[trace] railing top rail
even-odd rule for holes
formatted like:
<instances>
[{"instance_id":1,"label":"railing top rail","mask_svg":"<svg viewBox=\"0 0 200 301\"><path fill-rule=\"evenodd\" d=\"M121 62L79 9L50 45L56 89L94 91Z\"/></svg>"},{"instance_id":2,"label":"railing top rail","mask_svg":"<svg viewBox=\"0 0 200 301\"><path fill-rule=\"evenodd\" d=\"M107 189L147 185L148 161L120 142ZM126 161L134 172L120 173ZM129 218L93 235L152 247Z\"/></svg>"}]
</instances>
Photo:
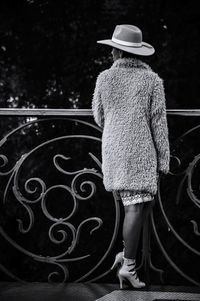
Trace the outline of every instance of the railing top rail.
<instances>
[{"instance_id":1,"label":"railing top rail","mask_svg":"<svg viewBox=\"0 0 200 301\"><path fill-rule=\"evenodd\" d=\"M3 116L54 116L92 116L92 110L90 109L31 109L25 108L27 109L21 108L0 108L0 115ZM170 115L195 116L200 116L200 109L167 109L167 114Z\"/></svg>"},{"instance_id":2,"label":"railing top rail","mask_svg":"<svg viewBox=\"0 0 200 301\"><path fill-rule=\"evenodd\" d=\"M26 116L75 116L88 116L92 115L92 113L91 109L31 109L25 108L27 109L17 108L0 108L0 115L7 115Z\"/></svg>"}]
</instances>

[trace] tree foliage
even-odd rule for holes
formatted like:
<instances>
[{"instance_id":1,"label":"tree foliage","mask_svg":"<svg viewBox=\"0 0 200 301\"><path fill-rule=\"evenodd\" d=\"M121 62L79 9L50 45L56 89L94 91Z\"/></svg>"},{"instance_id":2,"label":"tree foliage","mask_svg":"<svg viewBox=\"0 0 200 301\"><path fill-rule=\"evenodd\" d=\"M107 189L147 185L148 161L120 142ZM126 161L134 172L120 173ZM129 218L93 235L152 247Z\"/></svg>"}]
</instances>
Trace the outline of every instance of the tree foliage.
<instances>
[{"instance_id":1,"label":"tree foliage","mask_svg":"<svg viewBox=\"0 0 200 301\"><path fill-rule=\"evenodd\" d=\"M199 53L199 11L193 1L127 0L58 0L20 0L14 1L2 0L0 6L0 68L1 72L0 83L0 107L12 107L89 108L96 78L100 71L110 66L110 48L95 44L96 40L111 37L116 24L128 23L137 25L142 29L144 40L154 45L156 49L156 54L146 60L152 67L165 81L168 108L199 108L199 79L198 75Z\"/></svg>"}]
</instances>

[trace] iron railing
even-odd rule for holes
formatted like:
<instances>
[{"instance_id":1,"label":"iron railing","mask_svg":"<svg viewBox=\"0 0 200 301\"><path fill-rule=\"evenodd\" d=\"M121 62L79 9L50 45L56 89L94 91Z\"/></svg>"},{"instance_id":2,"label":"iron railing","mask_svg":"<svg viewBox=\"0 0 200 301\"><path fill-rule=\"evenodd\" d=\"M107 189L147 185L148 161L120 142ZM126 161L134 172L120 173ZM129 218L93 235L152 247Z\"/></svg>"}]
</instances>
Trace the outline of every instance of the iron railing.
<instances>
[{"instance_id":1,"label":"iron railing","mask_svg":"<svg viewBox=\"0 0 200 301\"><path fill-rule=\"evenodd\" d=\"M121 234L121 206L117 195L106 192L102 184L101 161L101 138L102 130L93 122L92 111L88 109L0 109L1 121L0 161L1 197L2 212L0 230L2 244L6 243L8 249L7 256L1 256L2 260L0 268L6 276L16 280L31 281L45 281L46 277L50 281L73 281L78 282L83 281L112 280L113 276L110 272L111 261L120 244ZM200 204L198 173L200 151L198 142L200 110L192 110L172 109L167 111L170 128L171 166L169 175L160 178L156 207L149 220L143 227L142 251L138 268L145 273L147 281L153 283L160 281L169 284L173 282L182 283L178 277L187 282L200 286L198 269L194 270L194 266L190 267L191 260L200 261L198 220ZM13 266L9 265L10 257L17 253L24 265L23 270L19 269L17 262ZM179 262L178 253L183 249L185 254ZM186 234L180 224L184 219ZM151 270L160 276L158 281L157 276L152 276ZM30 266L29 277L24 271ZM179 209L182 215L176 216ZM170 249L167 240L171 243L172 249ZM183 261L187 255L186 266ZM151 232L154 234L152 243ZM0 255L5 248L0 249ZM158 256L163 259L156 260ZM166 261L169 266L165 266Z\"/></svg>"}]
</instances>

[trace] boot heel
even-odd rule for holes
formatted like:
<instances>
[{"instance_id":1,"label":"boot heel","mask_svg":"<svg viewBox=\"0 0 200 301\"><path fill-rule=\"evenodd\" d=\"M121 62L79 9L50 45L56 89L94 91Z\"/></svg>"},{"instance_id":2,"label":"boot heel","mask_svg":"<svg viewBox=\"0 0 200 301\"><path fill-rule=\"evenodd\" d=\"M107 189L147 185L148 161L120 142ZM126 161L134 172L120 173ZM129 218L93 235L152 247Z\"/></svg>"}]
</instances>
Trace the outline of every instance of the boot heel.
<instances>
[{"instance_id":1,"label":"boot heel","mask_svg":"<svg viewBox=\"0 0 200 301\"><path fill-rule=\"evenodd\" d=\"M120 252L116 255L115 260L111 268L111 270L115 269L119 264L122 265L123 261L123 252Z\"/></svg>"},{"instance_id":2,"label":"boot heel","mask_svg":"<svg viewBox=\"0 0 200 301\"><path fill-rule=\"evenodd\" d=\"M115 266L116 268L118 264L118 260L116 258L111 268L111 270L115 269Z\"/></svg>"},{"instance_id":3,"label":"boot heel","mask_svg":"<svg viewBox=\"0 0 200 301\"><path fill-rule=\"evenodd\" d=\"M123 285L124 277L118 274L119 281L120 285L120 289L123 289Z\"/></svg>"}]
</instances>

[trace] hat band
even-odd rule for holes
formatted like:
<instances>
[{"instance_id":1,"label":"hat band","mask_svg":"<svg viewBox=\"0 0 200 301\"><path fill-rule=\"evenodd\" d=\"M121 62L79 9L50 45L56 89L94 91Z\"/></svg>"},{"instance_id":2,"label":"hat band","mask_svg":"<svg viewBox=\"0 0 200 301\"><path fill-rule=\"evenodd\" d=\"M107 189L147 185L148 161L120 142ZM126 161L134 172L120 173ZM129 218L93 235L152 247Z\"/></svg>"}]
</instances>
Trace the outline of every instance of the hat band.
<instances>
[{"instance_id":1,"label":"hat band","mask_svg":"<svg viewBox=\"0 0 200 301\"><path fill-rule=\"evenodd\" d=\"M127 41L120 40L114 37L112 37L112 41L118 44L125 46L126 46L141 47L142 45L142 43L127 42Z\"/></svg>"}]
</instances>

